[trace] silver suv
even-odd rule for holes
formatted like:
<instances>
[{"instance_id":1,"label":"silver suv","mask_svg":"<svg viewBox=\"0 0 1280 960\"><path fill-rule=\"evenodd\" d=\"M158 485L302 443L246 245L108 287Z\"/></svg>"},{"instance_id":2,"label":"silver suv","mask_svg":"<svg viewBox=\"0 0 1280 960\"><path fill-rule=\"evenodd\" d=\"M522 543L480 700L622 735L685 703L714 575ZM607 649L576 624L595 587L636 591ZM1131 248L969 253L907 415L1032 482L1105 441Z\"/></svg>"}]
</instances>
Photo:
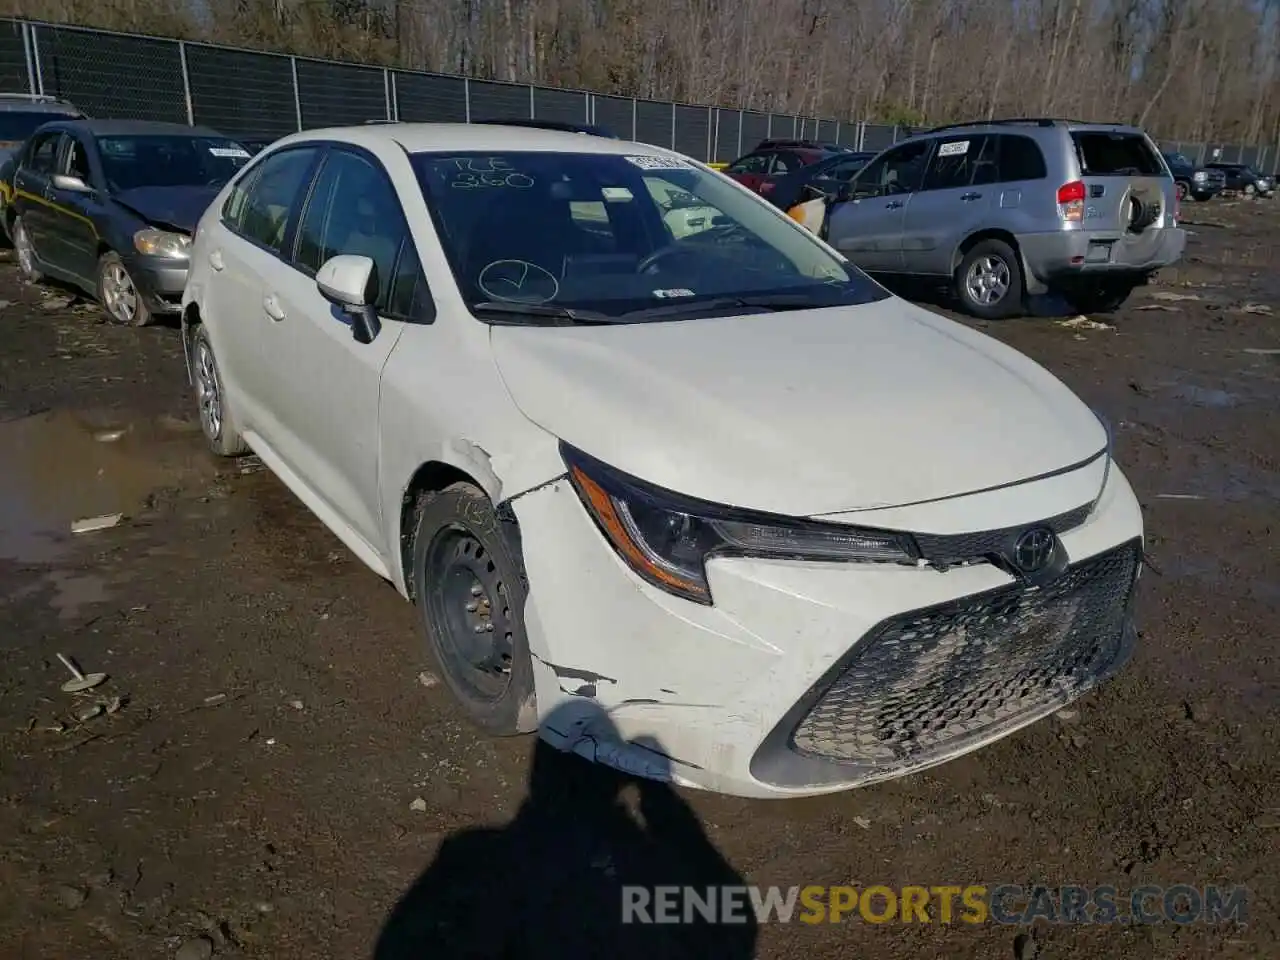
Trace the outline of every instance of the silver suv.
<instances>
[{"instance_id":1,"label":"silver suv","mask_svg":"<svg viewBox=\"0 0 1280 960\"><path fill-rule=\"evenodd\" d=\"M968 313L993 320L1021 313L1025 293L1059 292L1080 312L1114 310L1156 270L1178 261L1185 246L1185 232L1177 226L1178 204L1174 180L1156 145L1138 127L1048 119L1012 119L938 127L893 146L868 163L835 198L822 227L824 238L867 272L947 278Z\"/></svg>"}]
</instances>

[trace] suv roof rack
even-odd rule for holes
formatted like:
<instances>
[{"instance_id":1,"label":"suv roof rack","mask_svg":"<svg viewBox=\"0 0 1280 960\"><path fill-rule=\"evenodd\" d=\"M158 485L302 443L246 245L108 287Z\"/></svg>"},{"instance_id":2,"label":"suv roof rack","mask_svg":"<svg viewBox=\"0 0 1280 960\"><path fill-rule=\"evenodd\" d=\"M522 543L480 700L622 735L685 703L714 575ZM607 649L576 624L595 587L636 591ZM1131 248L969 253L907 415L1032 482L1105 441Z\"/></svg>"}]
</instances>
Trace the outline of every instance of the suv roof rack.
<instances>
[{"instance_id":1,"label":"suv roof rack","mask_svg":"<svg viewBox=\"0 0 1280 960\"><path fill-rule=\"evenodd\" d=\"M1088 121L1070 118L1040 117L1013 117L1009 118L984 119L942 125L918 132L922 134L931 134L952 129L997 125L1031 125L1046 128L1068 125L1125 126L1129 125L1115 121Z\"/></svg>"}]
</instances>

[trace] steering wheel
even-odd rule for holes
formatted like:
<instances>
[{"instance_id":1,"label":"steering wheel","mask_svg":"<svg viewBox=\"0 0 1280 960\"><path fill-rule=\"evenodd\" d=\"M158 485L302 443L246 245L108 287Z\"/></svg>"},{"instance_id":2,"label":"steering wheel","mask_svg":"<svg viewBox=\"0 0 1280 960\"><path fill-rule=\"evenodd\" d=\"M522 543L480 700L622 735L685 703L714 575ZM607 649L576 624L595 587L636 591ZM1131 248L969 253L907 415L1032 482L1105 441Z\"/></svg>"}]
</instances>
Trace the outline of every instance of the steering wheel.
<instances>
[{"instance_id":1,"label":"steering wheel","mask_svg":"<svg viewBox=\"0 0 1280 960\"><path fill-rule=\"evenodd\" d=\"M637 274L651 274L656 273L659 266L666 261L681 257L690 258L695 256L693 251L677 243L671 243L654 250L639 261L636 267Z\"/></svg>"}]
</instances>

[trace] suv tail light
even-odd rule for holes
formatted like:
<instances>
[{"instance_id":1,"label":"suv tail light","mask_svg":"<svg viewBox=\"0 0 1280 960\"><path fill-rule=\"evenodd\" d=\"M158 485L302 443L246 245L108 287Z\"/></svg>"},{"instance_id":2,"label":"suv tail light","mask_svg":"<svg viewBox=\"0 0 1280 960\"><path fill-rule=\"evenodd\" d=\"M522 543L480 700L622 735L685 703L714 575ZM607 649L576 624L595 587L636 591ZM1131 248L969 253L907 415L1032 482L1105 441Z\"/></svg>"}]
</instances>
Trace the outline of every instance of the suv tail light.
<instances>
[{"instance_id":1,"label":"suv tail light","mask_svg":"<svg viewBox=\"0 0 1280 960\"><path fill-rule=\"evenodd\" d=\"M1086 187L1083 181L1077 180L1062 185L1057 192L1057 201L1060 217L1066 222L1082 222L1084 217Z\"/></svg>"}]
</instances>

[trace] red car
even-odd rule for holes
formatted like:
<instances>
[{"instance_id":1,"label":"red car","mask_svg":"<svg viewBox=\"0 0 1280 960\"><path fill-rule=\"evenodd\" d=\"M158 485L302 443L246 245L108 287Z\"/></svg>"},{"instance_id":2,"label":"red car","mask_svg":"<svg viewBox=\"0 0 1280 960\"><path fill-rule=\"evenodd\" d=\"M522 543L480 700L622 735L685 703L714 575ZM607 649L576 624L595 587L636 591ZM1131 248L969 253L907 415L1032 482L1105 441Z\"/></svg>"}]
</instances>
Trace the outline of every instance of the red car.
<instances>
[{"instance_id":1,"label":"red car","mask_svg":"<svg viewBox=\"0 0 1280 960\"><path fill-rule=\"evenodd\" d=\"M752 151L727 166L722 172L756 192L767 196L777 179L784 175L795 171L846 149L836 145L804 140L764 140Z\"/></svg>"}]
</instances>

